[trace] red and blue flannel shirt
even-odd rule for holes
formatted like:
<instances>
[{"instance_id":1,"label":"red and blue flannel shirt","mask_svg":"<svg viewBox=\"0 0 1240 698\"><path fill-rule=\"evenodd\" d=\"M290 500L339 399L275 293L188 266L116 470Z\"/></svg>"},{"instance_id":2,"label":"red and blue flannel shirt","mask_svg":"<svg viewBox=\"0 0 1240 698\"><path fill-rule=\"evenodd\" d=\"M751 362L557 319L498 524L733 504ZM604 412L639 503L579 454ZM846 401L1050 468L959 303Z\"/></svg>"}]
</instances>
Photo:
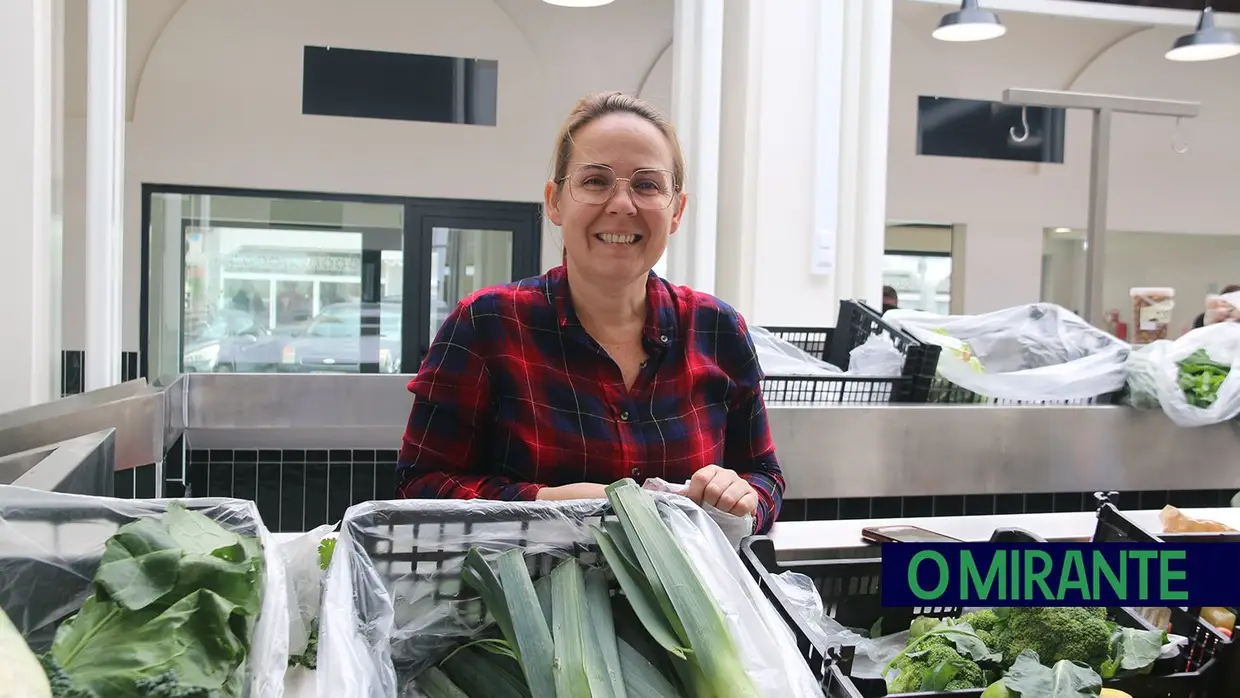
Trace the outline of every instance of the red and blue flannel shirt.
<instances>
[{"instance_id":1,"label":"red and blue flannel shirt","mask_svg":"<svg viewBox=\"0 0 1240 698\"><path fill-rule=\"evenodd\" d=\"M399 457L400 495L407 498L533 500L541 487L583 482L610 483L623 478L660 478L673 483L686 482L696 470L714 464L737 471L750 483L759 497L755 531L767 532L779 513L785 484L775 454L760 386L762 374L746 323L737 312L713 296L673 285L651 272L647 286L649 307L642 340L649 358L631 390L626 389L619 368L582 327L570 303L566 269L561 265L542 276L481 291L459 303L439 330L420 369L408 385L414 400Z\"/></svg>"}]
</instances>

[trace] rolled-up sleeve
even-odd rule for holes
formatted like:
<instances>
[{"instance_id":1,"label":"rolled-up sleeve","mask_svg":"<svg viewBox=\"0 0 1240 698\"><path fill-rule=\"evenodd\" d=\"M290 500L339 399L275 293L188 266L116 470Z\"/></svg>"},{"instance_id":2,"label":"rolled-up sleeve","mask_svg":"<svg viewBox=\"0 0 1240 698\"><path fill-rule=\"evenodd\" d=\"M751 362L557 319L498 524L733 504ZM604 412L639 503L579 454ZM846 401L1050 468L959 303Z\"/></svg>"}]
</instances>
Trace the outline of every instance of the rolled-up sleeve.
<instances>
[{"instance_id":1,"label":"rolled-up sleeve","mask_svg":"<svg viewBox=\"0 0 1240 698\"><path fill-rule=\"evenodd\" d=\"M517 500L534 500L541 486L531 483L519 483L503 477L479 474L477 466L490 431L491 415L491 381L486 362L481 354L481 343L475 328L472 307L462 301L446 319L437 334L420 369L407 387L414 397L398 460L399 495L405 498L435 498Z\"/></svg>"},{"instance_id":2,"label":"rolled-up sleeve","mask_svg":"<svg viewBox=\"0 0 1240 698\"><path fill-rule=\"evenodd\" d=\"M735 390L728 413L725 449L725 467L736 471L754 488L759 500L755 515L755 533L766 534L779 516L785 483L776 455L761 389L762 373L755 347L744 320L738 313L735 317L737 335L727 368L735 384Z\"/></svg>"}]
</instances>

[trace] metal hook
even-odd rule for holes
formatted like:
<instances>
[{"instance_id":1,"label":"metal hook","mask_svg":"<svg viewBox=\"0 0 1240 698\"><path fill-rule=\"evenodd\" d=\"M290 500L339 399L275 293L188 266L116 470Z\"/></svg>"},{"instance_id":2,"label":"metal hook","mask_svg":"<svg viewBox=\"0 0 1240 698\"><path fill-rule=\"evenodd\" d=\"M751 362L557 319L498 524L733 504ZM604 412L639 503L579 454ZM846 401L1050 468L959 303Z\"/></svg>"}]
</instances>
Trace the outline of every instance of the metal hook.
<instances>
[{"instance_id":1,"label":"metal hook","mask_svg":"<svg viewBox=\"0 0 1240 698\"><path fill-rule=\"evenodd\" d=\"M1009 130L1010 137L1017 143L1021 143L1025 141L1029 138L1030 134L1027 112L1027 107L1023 106L1021 112L1021 124L1023 131L1018 137L1016 127L1011 127Z\"/></svg>"},{"instance_id":2,"label":"metal hook","mask_svg":"<svg viewBox=\"0 0 1240 698\"><path fill-rule=\"evenodd\" d=\"M1180 127L1181 117L1176 117L1175 126L1172 136L1172 150L1177 154L1184 154L1188 152L1189 146L1187 142L1180 139Z\"/></svg>"}]
</instances>

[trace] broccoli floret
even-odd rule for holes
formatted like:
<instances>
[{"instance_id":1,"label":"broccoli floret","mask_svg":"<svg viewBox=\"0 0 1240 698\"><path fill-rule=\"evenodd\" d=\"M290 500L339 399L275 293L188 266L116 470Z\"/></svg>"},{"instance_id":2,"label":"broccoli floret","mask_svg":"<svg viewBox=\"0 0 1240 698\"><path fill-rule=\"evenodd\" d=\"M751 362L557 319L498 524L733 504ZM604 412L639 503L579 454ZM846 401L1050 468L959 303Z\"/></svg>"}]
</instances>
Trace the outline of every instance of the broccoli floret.
<instances>
[{"instance_id":1,"label":"broccoli floret","mask_svg":"<svg viewBox=\"0 0 1240 698\"><path fill-rule=\"evenodd\" d=\"M929 637L922 643L918 645L915 651L903 657L895 663L894 667L899 673L888 685L888 694L920 692L923 680L928 675L932 675L942 664L953 664L958 672L941 690L962 690L985 687L985 683L982 671L978 664L964 657L952 647L942 642L942 636Z\"/></svg>"},{"instance_id":2,"label":"broccoli floret","mask_svg":"<svg viewBox=\"0 0 1240 698\"><path fill-rule=\"evenodd\" d=\"M1001 624L1000 619L994 611L990 609L984 609L963 615L959 622L966 623L976 631L984 631L987 633L994 633Z\"/></svg>"},{"instance_id":3,"label":"broccoli floret","mask_svg":"<svg viewBox=\"0 0 1240 698\"><path fill-rule=\"evenodd\" d=\"M37 657L49 681L53 698L96 698L95 694L88 689L81 688L75 685L72 680L50 652Z\"/></svg>"},{"instance_id":4,"label":"broccoli floret","mask_svg":"<svg viewBox=\"0 0 1240 698\"><path fill-rule=\"evenodd\" d=\"M212 689L182 685L173 673L169 672L155 677L144 679L136 683L135 688L136 694L144 698L220 698L219 693Z\"/></svg>"},{"instance_id":5,"label":"broccoli floret","mask_svg":"<svg viewBox=\"0 0 1240 698\"><path fill-rule=\"evenodd\" d=\"M1044 665L1053 667L1060 659L1081 662L1097 669L1108 657L1112 631L1104 609L1080 607L1059 608L1013 608L996 637L995 649L1003 654L1005 664L1011 665L1024 649L1034 650Z\"/></svg>"}]
</instances>

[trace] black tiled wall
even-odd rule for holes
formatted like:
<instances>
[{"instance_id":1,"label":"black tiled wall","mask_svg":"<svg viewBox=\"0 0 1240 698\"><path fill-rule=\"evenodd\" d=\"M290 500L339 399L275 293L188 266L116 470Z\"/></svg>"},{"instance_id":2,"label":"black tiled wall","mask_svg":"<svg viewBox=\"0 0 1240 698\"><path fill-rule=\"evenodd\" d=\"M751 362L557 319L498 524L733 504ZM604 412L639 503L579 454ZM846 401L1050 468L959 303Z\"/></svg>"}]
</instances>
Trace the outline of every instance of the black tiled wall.
<instances>
[{"instance_id":1,"label":"black tiled wall","mask_svg":"<svg viewBox=\"0 0 1240 698\"><path fill-rule=\"evenodd\" d=\"M396 499L396 469L397 454L395 450L213 450L188 450L184 479L185 495L192 496L235 497L254 500L270 530L277 532L300 532L324 524L340 522L346 509L353 504L378 499Z\"/></svg>"},{"instance_id":2,"label":"black tiled wall","mask_svg":"<svg viewBox=\"0 0 1240 698\"><path fill-rule=\"evenodd\" d=\"M85 376L84 357L85 352L81 350L63 350L61 365L61 387L62 397L77 394L84 392L84 380ZM139 378L140 369L139 352L124 351L121 358L121 376L123 382Z\"/></svg>"}]
</instances>

